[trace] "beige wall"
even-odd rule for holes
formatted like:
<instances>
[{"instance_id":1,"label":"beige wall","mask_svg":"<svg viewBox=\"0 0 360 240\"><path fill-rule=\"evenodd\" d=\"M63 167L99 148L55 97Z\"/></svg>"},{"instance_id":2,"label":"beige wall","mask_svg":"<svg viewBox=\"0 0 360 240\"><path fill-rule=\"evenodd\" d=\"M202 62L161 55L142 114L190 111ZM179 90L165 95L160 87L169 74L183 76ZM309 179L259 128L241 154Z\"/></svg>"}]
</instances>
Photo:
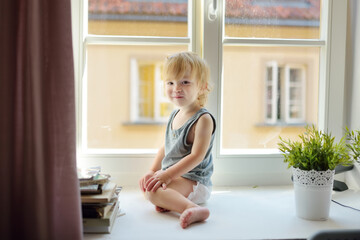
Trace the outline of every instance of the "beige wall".
<instances>
[{"instance_id":1,"label":"beige wall","mask_svg":"<svg viewBox=\"0 0 360 240\"><path fill-rule=\"evenodd\" d=\"M224 47L224 90L223 144L224 148L252 148L275 147L278 140L278 135L291 138L296 136L304 129L300 127L277 127L261 126L264 120L264 84L266 62L275 60L280 63L297 63L306 64L308 82L306 83L307 101L306 122L311 123L317 123L317 107L319 52L318 48L283 48L273 47L269 48L249 47ZM166 55L174 52L187 50L187 46L124 46L116 45L112 46L90 45L88 49L88 107L88 137L88 147L93 148L158 148L163 141L165 125L130 125L130 61L132 57L143 60L150 58L156 60L163 60ZM186 25L172 25L155 23L148 25L144 24L134 29L153 29L159 27L162 31L175 30L174 36L181 36L186 35ZM113 29L111 34L121 34L118 32L130 29L128 24L122 25L118 23L112 25L106 22L105 29ZM100 23L89 22L89 28L102 29Z\"/></svg>"},{"instance_id":2,"label":"beige wall","mask_svg":"<svg viewBox=\"0 0 360 240\"><path fill-rule=\"evenodd\" d=\"M146 22L136 21L132 22L120 21L89 21L88 24L89 34L110 35L120 35L137 36L141 35L148 36L162 36L183 37L187 37L187 24L183 23L175 22Z\"/></svg>"},{"instance_id":3,"label":"beige wall","mask_svg":"<svg viewBox=\"0 0 360 240\"><path fill-rule=\"evenodd\" d=\"M282 26L276 27L269 25L270 26L248 25L229 25L231 24L225 26L225 36L232 37L246 37L269 38L291 38L310 39L314 39L319 38L319 33L318 28L300 27Z\"/></svg>"}]
</instances>

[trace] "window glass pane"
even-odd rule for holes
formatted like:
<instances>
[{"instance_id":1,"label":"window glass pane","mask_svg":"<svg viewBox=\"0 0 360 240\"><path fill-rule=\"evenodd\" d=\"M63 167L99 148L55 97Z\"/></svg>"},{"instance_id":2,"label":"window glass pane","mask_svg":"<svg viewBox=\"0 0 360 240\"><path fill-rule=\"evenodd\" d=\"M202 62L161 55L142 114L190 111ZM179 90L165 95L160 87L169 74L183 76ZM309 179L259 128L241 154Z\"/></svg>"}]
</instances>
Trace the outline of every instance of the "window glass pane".
<instances>
[{"instance_id":1,"label":"window glass pane","mask_svg":"<svg viewBox=\"0 0 360 240\"><path fill-rule=\"evenodd\" d=\"M301 81L301 71L297 69L291 69L290 72L290 82L293 83L300 83Z\"/></svg>"},{"instance_id":2,"label":"window glass pane","mask_svg":"<svg viewBox=\"0 0 360 240\"><path fill-rule=\"evenodd\" d=\"M230 37L245 37L268 38L283 38L306 39L319 39L320 35L320 18L321 0L232 0L226 0L225 9L225 36Z\"/></svg>"},{"instance_id":3,"label":"window glass pane","mask_svg":"<svg viewBox=\"0 0 360 240\"><path fill-rule=\"evenodd\" d=\"M320 47L254 47L224 46L223 66L224 70L222 132L222 149L242 149L277 148L278 136L280 135L285 138L296 139L298 135L304 131L305 124L316 124L318 113L319 52ZM295 70L302 72L304 83L301 87L292 87L286 79L285 71L295 65L300 67ZM272 101L274 88L269 87L269 66L272 62L277 69L278 74L270 76L277 76L276 100ZM301 92L303 87L305 92Z\"/></svg>"},{"instance_id":4,"label":"window glass pane","mask_svg":"<svg viewBox=\"0 0 360 240\"><path fill-rule=\"evenodd\" d=\"M141 0L88 0L88 34L107 35L142 36L160 36L183 37L188 37L188 0Z\"/></svg>"},{"instance_id":5,"label":"window glass pane","mask_svg":"<svg viewBox=\"0 0 360 240\"><path fill-rule=\"evenodd\" d=\"M294 87L290 87L290 99L292 100L296 100L294 101L298 100L298 102L301 98L301 88Z\"/></svg>"},{"instance_id":6,"label":"window glass pane","mask_svg":"<svg viewBox=\"0 0 360 240\"><path fill-rule=\"evenodd\" d=\"M267 88L267 100L271 100L272 98L272 88L273 87L269 86Z\"/></svg>"},{"instance_id":7,"label":"window glass pane","mask_svg":"<svg viewBox=\"0 0 360 240\"><path fill-rule=\"evenodd\" d=\"M301 116L300 106L292 104L290 104L290 117L293 118L300 118Z\"/></svg>"},{"instance_id":8,"label":"window glass pane","mask_svg":"<svg viewBox=\"0 0 360 240\"><path fill-rule=\"evenodd\" d=\"M164 61L167 55L180 51L186 51L189 46L155 46L115 45L87 45L87 110L86 117L87 143L86 147L91 148L111 148L124 149L147 148L157 148L162 144L165 128L165 123L174 106L167 101L162 87L161 72L161 65Z\"/></svg>"}]
</instances>

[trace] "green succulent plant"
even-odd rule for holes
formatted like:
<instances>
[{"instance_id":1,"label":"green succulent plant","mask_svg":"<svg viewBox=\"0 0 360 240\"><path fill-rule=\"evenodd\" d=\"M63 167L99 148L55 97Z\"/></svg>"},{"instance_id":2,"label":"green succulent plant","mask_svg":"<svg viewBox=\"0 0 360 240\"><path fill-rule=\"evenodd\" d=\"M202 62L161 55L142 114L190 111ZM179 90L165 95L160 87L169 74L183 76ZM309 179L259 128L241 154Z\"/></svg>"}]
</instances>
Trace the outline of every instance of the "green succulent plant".
<instances>
[{"instance_id":1,"label":"green succulent plant","mask_svg":"<svg viewBox=\"0 0 360 240\"><path fill-rule=\"evenodd\" d=\"M354 161L356 161L360 163L360 131L358 130L354 131L350 131L347 127L346 129L346 138L348 141L347 146L349 149L352 157Z\"/></svg>"},{"instance_id":2,"label":"green succulent plant","mask_svg":"<svg viewBox=\"0 0 360 240\"><path fill-rule=\"evenodd\" d=\"M350 166L352 163L344 136L338 143L335 143L335 137L332 137L330 133L318 131L314 125L305 127L305 132L299 135L300 140L298 141L285 140L279 136L280 140L278 144L279 149L283 154L285 163L288 163L288 168L292 167L301 169L302 170L314 170L319 171L334 170L337 165Z\"/></svg>"}]
</instances>

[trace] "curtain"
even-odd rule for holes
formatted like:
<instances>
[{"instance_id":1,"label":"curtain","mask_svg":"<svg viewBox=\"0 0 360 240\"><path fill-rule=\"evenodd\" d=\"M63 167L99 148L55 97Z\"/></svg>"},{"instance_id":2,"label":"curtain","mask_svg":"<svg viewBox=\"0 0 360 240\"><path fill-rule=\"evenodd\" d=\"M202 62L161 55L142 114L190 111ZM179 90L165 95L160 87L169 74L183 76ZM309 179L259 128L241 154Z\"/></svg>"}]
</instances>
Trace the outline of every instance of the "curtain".
<instances>
[{"instance_id":1,"label":"curtain","mask_svg":"<svg viewBox=\"0 0 360 240\"><path fill-rule=\"evenodd\" d=\"M79 187L76 170L76 148L75 95L71 27L71 17L70 0L10 0L0 2L0 222L0 239L82 239L81 209Z\"/></svg>"}]
</instances>

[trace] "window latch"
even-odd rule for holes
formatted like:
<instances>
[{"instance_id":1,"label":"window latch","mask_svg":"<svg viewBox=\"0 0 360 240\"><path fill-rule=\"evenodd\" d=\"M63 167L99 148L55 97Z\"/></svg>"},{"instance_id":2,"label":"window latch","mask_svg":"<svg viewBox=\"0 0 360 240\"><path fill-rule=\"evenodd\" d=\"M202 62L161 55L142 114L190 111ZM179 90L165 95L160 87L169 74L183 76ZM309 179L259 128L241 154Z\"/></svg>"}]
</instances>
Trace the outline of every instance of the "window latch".
<instances>
[{"instance_id":1,"label":"window latch","mask_svg":"<svg viewBox=\"0 0 360 240\"><path fill-rule=\"evenodd\" d=\"M212 3L211 1L208 7L208 17L210 21L214 21L217 17L217 0L213 0Z\"/></svg>"}]
</instances>

